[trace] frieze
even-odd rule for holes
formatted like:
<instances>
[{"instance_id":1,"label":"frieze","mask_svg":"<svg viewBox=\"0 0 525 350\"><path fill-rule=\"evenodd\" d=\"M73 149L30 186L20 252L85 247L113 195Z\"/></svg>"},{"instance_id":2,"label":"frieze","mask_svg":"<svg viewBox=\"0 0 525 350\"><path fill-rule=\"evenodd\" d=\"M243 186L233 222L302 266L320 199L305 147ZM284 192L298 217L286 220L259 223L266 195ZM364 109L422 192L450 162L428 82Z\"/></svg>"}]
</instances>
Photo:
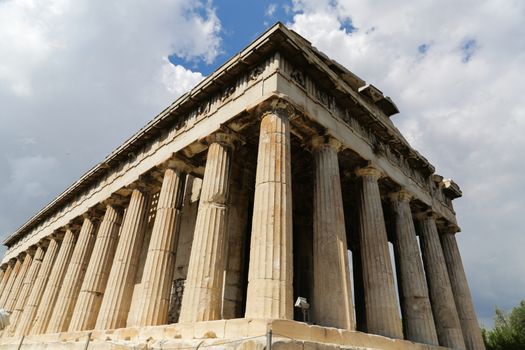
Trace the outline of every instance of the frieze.
<instances>
[{"instance_id":1,"label":"frieze","mask_svg":"<svg viewBox=\"0 0 525 350\"><path fill-rule=\"evenodd\" d=\"M408 159L391 147L391 145L380 141L376 135L353 116L348 109L342 108L337 104L335 98L320 88L303 72L292 66L289 62L282 60L283 72L294 82L306 90L307 93L321 104L335 116L343 120L359 135L371 146L375 153L381 154L384 157L393 165L400 169L406 176L412 179L424 190L452 210L452 205L451 201L447 201L440 188L432 189L429 176L422 175L422 172L410 165Z\"/></svg>"}]
</instances>

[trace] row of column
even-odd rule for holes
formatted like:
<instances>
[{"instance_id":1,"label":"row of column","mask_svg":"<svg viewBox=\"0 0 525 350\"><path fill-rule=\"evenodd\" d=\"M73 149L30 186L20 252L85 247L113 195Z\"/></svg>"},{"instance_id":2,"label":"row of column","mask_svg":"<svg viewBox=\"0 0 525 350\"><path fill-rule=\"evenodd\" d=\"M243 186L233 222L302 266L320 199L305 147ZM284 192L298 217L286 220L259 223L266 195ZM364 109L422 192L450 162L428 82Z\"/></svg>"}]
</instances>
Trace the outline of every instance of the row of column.
<instances>
[{"instance_id":1,"label":"row of column","mask_svg":"<svg viewBox=\"0 0 525 350\"><path fill-rule=\"evenodd\" d=\"M168 168L164 174L137 303L134 307L137 317L129 323L128 318L149 205L148 192L139 187L133 189L126 212L109 200L100 224L88 212L78 234L67 228L63 237L50 237L47 243L9 263L3 272L0 284L0 305L13 313L9 334L19 335L166 324L185 175L183 169ZM420 342L458 348L470 349L479 349L483 347L454 234L449 233L439 236L433 216L423 216L416 219L421 242L423 265L417 244L415 227L409 203L411 197L403 191L390 196L395 215L395 251L398 264L403 324L398 311L396 293L378 182L381 173L373 166L357 170L360 183L359 202L359 247L361 259L367 331L395 338L405 338ZM293 273L290 123L285 109L274 109L263 114L261 120L255 188L245 317L250 318L293 318ZM209 148L179 322L194 322L220 319L226 262L227 218L230 173L235 137L223 132L208 137ZM337 153L341 145L332 138L315 138L312 143L315 161L313 318L317 324L355 330L342 196Z\"/></svg>"}]
</instances>

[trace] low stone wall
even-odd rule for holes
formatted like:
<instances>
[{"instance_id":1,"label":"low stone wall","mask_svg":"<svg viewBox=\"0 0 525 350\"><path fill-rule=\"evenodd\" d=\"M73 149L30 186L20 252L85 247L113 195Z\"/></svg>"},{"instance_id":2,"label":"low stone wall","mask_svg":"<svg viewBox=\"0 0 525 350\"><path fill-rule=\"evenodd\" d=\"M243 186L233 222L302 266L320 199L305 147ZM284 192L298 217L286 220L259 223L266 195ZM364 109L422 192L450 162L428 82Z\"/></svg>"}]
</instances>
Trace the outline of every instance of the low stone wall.
<instances>
[{"instance_id":1,"label":"low stone wall","mask_svg":"<svg viewBox=\"0 0 525 350\"><path fill-rule=\"evenodd\" d=\"M272 349L311 350L353 350L374 349L397 350L436 350L445 348L421 344L353 331L347 331L311 325L300 322L285 320L244 319L214 321L193 323L181 323L163 326L135 328L125 328L107 331L96 331L70 332L22 337L1 338L0 349L32 349L36 350L51 349L83 350L152 349L170 349L263 350L267 343L268 331L272 330Z\"/></svg>"}]
</instances>

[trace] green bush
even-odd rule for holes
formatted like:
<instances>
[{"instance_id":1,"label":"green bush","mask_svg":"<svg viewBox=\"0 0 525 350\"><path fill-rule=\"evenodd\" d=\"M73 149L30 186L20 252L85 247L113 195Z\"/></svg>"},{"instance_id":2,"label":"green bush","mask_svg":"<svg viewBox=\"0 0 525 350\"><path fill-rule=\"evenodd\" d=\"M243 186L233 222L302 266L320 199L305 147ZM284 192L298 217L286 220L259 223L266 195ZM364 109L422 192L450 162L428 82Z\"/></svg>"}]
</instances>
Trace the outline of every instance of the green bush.
<instances>
[{"instance_id":1,"label":"green bush","mask_svg":"<svg viewBox=\"0 0 525 350\"><path fill-rule=\"evenodd\" d=\"M513 308L509 315L497 307L495 311L494 326L493 330L482 329L482 334L487 350L525 350L525 300L520 302L520 305Z\"/></svg>"}]
</instances>

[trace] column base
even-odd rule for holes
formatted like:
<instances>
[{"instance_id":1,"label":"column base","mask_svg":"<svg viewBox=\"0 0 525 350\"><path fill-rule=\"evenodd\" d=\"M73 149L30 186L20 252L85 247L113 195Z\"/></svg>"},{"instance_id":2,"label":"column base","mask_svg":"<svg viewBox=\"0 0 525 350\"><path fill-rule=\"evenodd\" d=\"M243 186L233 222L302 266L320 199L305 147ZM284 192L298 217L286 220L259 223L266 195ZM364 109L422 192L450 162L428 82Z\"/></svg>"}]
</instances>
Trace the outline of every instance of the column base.
<instances>
[{"instance_id":1,"label":"column base","mask_svg":"<svg viewBox=\"0 0 525 350\"><path fill-rule=\"evenodd\" d=\"M16 349L22 340L25 347L31 345L31 349L85 349L89 338L88 350L92 348L101 349L130 348L141 349L176 349L190 347L194 348L213 345L215 349L263 350L266 344L268 331L272 329L272 349L315 350L365 349L392 350L396 349L413 350L437 350L446 348L417 343L354 331L342 330L334 328L317 326L291 320L253 319L240 318L236 319L187 323L181 323L159 326L120 328L115 330L102 330L59 333L27 336L23 339L19 337L15 337L0 339L0 349Z\"/></svg>"}]
</instances>

